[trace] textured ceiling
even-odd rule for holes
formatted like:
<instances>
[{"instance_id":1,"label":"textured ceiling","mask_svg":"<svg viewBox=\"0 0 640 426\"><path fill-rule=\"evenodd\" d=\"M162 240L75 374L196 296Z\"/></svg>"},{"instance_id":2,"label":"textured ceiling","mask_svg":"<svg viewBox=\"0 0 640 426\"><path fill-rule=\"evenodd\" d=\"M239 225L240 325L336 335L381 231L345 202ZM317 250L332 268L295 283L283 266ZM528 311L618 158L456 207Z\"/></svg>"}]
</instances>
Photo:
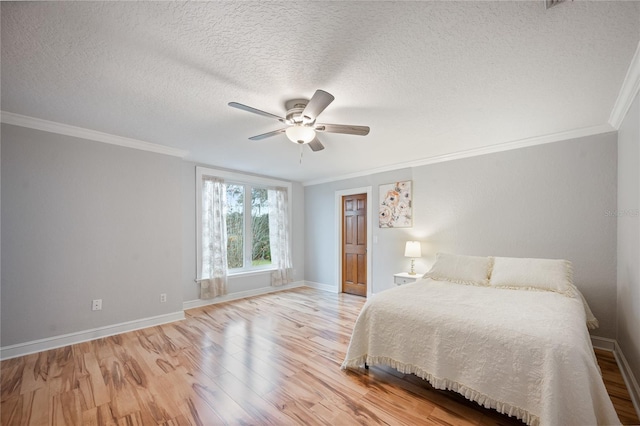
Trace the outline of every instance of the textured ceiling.
<instances>
[{"instance_id":1,"label":"textured ceiling","mask_svg":"<svg viewBox=\"0 0 640 426\"><path fill-rule=\"evenodd\" d=\"M1 110L185 150L188 158L206 164L308 182L514 141L606 124L640 39L640 3L572 1L545 10L542 0L531 2L156 2L2 2ZM229 101L239 102L283 116L285 100L310 96L320 87L336 97L318 121L371 126L371 134L365 137L321 133L326 150L315 153L306 148L301 165L299 148L281 135L254 143L246 138L282 127L277 121L227 107Z\"/></svg>"}]
</instances>

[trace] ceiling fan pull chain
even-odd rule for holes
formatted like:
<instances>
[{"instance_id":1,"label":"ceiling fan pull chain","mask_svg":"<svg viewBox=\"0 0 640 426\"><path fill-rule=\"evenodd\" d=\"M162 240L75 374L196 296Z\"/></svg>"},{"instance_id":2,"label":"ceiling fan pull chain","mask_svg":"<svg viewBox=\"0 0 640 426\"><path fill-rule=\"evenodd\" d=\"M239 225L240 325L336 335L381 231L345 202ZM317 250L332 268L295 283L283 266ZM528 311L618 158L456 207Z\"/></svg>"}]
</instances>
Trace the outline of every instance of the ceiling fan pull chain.
<instances>
[{"instance_id":1,"label":"ceiling fan pull chain","mask_svg":"<svg viewBox=\"0 0 640 426\"><path fill-rule=\"evenodd\" d=\"M300 149L300 158L299 163L302 164L303 154L303 145L301 144L299 145Z\"/></svg>"}]
</instances>

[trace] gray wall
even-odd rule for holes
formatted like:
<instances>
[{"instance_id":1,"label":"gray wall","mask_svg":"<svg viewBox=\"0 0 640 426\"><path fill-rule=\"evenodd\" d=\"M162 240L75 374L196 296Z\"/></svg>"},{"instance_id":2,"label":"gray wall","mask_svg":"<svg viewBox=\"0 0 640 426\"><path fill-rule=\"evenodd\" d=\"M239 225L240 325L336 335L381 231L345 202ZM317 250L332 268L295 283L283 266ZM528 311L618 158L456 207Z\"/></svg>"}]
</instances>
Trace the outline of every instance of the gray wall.
<instances>
[{"instance_id":1,"label":"gray wall","mask_svg":"<svg viewBox=\"0 0 640 426\"><path fill-rule=\"evenodd\" d=\"M182 291L179 284L182 258L180 172L181 160L177 158L3 124L1 152L1 235L2 239L1 312L2 347L10 345L175 312L182 311ZM103 311L91 312L91 299L103 298ZM159 293L167 293L168 301L160 304Z\"/></svg>"},{"instance_id":2,"label":"gray wall","mask_svg":"<svg viewBox=\"0 0 640 426\"><path fill-rule=\"evenodd\" d=\"M2 346L14 344L182 310L182 302L199 298L195 277L195 165L176 158L2 124L1 167L1 270ZM378 203L378 185L411 178L414 189L414 228L378 229L375 210L373 215L372 290L378 292L391 287L393 273L408 270L408 260L402 256L405 240L422 240L424 257L416 262L420 273L430 268L436 250L471 254L568 258L574 262L577 283L602 323L597 335L615 338L616 286L616 217L604 213L638 203L638 99L620 131L621 139L620 203L616 199L616 134L608 134L385 173L307 187L294 183L292 196L295 278L336 286L337 252L334 201L336 191L371 185L374 211ZM636 331L639 327L638 238L627 243L621 238L618 257L628 260L629 281L619 270L618 338L635 371L640 359ZM230 279L231 293L269 286L268 275ZM637 218L621 218L618 234L638 236ZM101 297L105 307L99 313L90 311L90 300ZM160 305L158 295L168 293L168 302Z\"/></svg>"},{"instance_id":3,"label":"gray wall","mask_svg":"<svg viewBox=\"0 0 640 426\"><path fill-rule=\"evenodd\" d=\"M467 254L551 258L566 258L574 263L576 282L602 324L593 334L608 337L615 337L616 287L616 217L605 216L605 211L616 209L616 133L605 134L419 167L324 184L305 187L307 244L307 280L335 286L337 245L334 221L334 194L336 190L373 185L374 205L373 235L379 242L372 247L373 277L373 293L392 287L394 273L408 270L409 262L403 255L405 241L415 238L423 242L423 258L416 261L416 269L421 272L428 270L437 251ZM379 229L377 219L378 185L412 178L414 190L414 227L407 229Z\"/></svg>"},{"instance_id":4,"label":"gray wall","mask_svg":"<svg viewBox=\"0 0 640 426\"><path fill-rule=\"evenodd\" d=\"M189 162L183 162L181 169L182 200L183 258L182 278L181 283L184 302L200 299L200 292L198 284L194 282L196 274L196 166L213 167L202 164ZM293 183L290 203L292 218L292 259L294 270L294 281L303 281L305 272L304 263L305 242L304 229L304 189L300 183ZM228 280L228 293L234 293L254 290L271 286L269 271L246 275L230 276Z\"/></svg>"},{"instance_id":5,"label":"gray wall","mask_svg":"<svg viewBox=\"0 0 640 426\"><path fill-rule=\"evenodd\" d=\"M378 229L377 213L378 197L378 185L411 179L411 169L401 169L396 171L375 174L352 179L305 187L305 227L306 242L305 263L306 271L305 280L313 282L337 287L336 279L338 266L337 262L339 243L337 236L339 231L336 227L335 192L348 189L372 186L372 202L373 210L372 230L374 238L373 247L368 248L372 253L372 280L369 290L374 293L386 289L394 273L408 269L408 260L394 254L404 251L404 244L415 229ZM375 237L386 247L392 248L394 255L386 258L378 257L379 249L379 244L375 242Z\"/></svg>"},{"instance_id":6,"label":"gray wall","mask_svg":"<svg viewBox=\"0 0 640 426\"><path fill-rule=\"evenodd\" d=\"M617 207L618 219L618 242L617 249L618 263L617 286L617 340L623 353L635 375L636 380L640 382L640 230L638 212L640 204L640 97L637 95L619 130L618 139L618 203Z\"/></svg>"},{"instance_id":7,"label":"gray wall","mask_svg":"<svg viewBox=\"0 0 640 426\"><path fill-rule=\"evenodd\" d=\"M195 164L172 157L3 124L1 137L1 252L1 347L181 311L185 302L199 299L199 290L195 281L196 267ZM304 189L300 183L292 183L292 218L294 281L304 280ZM229 293L242 292L270 286L270 274L263 273L229 278ZM93 312L90 308L91 299L103 298L103 311ZM168 301L160 304L158 296L167 292Z\"/></svg>"}]
</instances>

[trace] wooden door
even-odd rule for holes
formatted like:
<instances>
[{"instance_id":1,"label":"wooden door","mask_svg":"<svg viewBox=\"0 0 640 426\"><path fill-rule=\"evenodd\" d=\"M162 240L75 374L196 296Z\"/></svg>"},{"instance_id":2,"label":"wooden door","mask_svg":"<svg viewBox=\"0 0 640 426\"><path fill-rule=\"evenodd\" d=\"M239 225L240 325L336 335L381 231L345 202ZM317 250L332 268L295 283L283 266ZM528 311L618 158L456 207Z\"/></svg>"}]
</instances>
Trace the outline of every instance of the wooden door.
<instances>
[{"instance_id":1,"label":"wooden door","mask_svg":"<svg viewBox=\"0 0 640 426\"><path fill-rule=\"evenodd\" d=\"M367 231L366 226L367 220L367 193L362 194L343 196L342 201L343 230L342 251L342 292L363 296L367 295Z\"/></svg>"}]
</instances>

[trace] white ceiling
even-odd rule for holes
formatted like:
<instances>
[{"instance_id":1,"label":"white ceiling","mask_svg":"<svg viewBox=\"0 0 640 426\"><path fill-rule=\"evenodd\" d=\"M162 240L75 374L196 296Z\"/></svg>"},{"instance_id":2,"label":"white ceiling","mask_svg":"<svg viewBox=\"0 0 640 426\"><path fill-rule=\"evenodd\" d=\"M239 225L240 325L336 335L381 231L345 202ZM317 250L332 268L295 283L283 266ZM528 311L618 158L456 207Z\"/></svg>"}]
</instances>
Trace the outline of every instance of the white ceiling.
<instances>
[{"instance_id":1,"label":"white ceiling","mask_svg":"<svg viewBox=\"0 0 640 426\"><path fill-rule=\"evenodd\" d=\"M593 2L576 0L545 10L543 0L511 2L219 2L190 3L157 2L2 2L1 106L3 111L186 150L188 159L207 164L308 183L521 140L599 126L606 126L640 38L640 3L623 1ZM332 93L336 99L320 116L320 122L371 126L369 137L320 133L326 150L314 153L305 147L301 165L299 148L281 135L255 142L246 138L282 127L277 121L228 107L231 100L283 116L285 100L311 96L318 87Z\"/></svg>"}]
</instances>

